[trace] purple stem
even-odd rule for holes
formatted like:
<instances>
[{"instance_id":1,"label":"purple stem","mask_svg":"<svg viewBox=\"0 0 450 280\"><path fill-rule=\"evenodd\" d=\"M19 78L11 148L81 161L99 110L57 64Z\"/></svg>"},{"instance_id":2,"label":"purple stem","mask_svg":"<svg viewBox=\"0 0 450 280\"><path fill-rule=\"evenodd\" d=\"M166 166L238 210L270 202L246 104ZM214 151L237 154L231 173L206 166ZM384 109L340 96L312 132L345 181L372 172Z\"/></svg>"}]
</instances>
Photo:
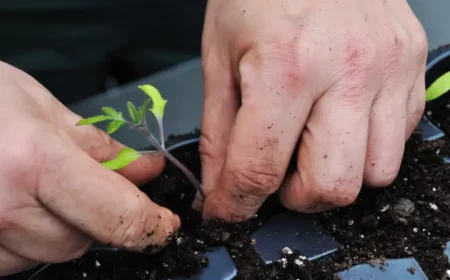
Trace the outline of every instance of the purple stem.
<instances>
[{"instance_id":1,"label":"purple stem","mask_svg":"<svg viewBox=\"0 0 450 280\"><path fill-rule=\"evenodd\" d=\"M180 169L191 182L194 186L198 192L202 200L204 200L205 196L200 183L194 175L188 168L172 155L164 148L161 145L156 139L150 131L145 121L145 119L141 130L146 136L153 145L164 154L165 157L171 161L174 165Z\"/></svg>"}]
</instances>

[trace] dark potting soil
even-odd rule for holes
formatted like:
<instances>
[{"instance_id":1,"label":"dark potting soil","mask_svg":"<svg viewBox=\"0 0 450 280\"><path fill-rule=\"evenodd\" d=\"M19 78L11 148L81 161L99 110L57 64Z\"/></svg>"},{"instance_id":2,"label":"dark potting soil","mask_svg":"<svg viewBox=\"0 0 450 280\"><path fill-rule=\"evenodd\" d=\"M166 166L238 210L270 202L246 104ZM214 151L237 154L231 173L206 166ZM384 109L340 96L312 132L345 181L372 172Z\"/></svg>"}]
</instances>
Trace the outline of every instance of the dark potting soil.
<instances>
[{"instance_id":1,"label":"dark potting soil","mask_svg":"<svg viewBox=\"0 0 450 280\"><path fill-rule=\"evenodd\" d=\"M283 210L274 196L269 199L254 218L246 223L230 224L215 221L202 225L200 214L191 209L191 203L194 197L194 188L178 169L169 163L161 176L143 188L153 201L172 210L179 215L182 221L182 229L165 250L155 255L150 255L126 252L117 253L91 252L79 259L55 267L54 272L39 279L87 279L108 280L125 279L129 280L162 279L177 275L192 275L208 265L208 260L205 254L211 247L221 245L226 247L238 270L237 279L336 279L335 273L362 263L376 264L390 258L414 257L418 262L430 280L437 279L441 280L450 267L447 257L442 253L446 243L450 238L450 167L442 161L441 156L450 154L450 145L448 139L422 143L418 134L411 138L407 143L401 170L395 182L386 188L379 189L363 188L358 198L352 205L316 215L321 223L341 245L338 251L328 257L310 262L304 258L300 252L284 255L280 252L280 258L285 258L287 263L276 261L269 265L265 265L256 252L250 234L263 225L267 220ZM192 144L172 152L174 156L184 163L200 178L200 163L196 144Z\"/></svg>"},{"instance_id":2,"label":"dark potting soil","mask_svg":"<svg viewBox=\"0 0 450 280\"><path fill-rule=\"evenodd\" d=\"M431 121L438 127L448 135L450 135L450 94L447 92L439 98L431 101L427 102L425 110L425 114L430 121Z\"/></svg>"}]
</instances>

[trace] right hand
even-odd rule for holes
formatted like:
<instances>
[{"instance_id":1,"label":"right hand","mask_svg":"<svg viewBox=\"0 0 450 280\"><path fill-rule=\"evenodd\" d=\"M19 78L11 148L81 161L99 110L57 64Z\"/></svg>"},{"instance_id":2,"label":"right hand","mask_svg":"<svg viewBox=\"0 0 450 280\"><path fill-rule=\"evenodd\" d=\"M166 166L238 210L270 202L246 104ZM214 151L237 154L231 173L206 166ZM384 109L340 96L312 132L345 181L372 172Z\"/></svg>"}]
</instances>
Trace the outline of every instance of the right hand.
<instances>
[{"instance_id":1,"label":"right hand","mask_svg":"<svg viewBox=\"0 0 450 280\"><path fill-rule=\"evenodd\" d=\"M232 222L241 222L252 218L267 198L276 192L285 208L304 213L319 212L349 205L358 197L363 183L372 187L385 187L391 184L398 175L405 144L422 116L425 104L425 70L428 46L424 29L406 1L314 0L295 1L227 0L209 0L208 4L203 35L202 56L205 89L200 144L203 190L207 197L203 206L203 218L208 219L220 219ZM295 168L287 169L292 158Z\"/></svg>"},{"instance_id":2,"label":"right hand","mask_svg":"<svg viewBox=\"0 0 450 280\"><path fill-rule=\"evenodd\" d=\"M9 65L0 62L0 140L0 276L16 273L33 267L42 262L49 263L63 262L79 257L86 252L93 240L130 250L142 250L150 245L166 246L168 242L168 237L180 228L180 219L169 210L155 204L135 186L154 178L162 172L164 165L164 158L160 155L141 158L117 173L104 168L99 162L114 157L124 146L94 126L76 127L75 124L82 118L66 108L32 77Z\"/></svg>"}]
</instances>

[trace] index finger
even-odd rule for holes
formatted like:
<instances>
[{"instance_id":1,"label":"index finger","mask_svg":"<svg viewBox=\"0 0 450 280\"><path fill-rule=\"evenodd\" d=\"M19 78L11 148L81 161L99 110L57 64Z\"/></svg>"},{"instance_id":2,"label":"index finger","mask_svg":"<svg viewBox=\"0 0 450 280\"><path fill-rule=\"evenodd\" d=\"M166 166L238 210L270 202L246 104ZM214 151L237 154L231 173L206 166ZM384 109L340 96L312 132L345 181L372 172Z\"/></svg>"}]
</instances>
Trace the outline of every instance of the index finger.
<instances>
[{"instance_id":1,"label":"index finger","mask_svg":"<svg viewBox=\"0 0 450 280\"><path fill-rule=\"evenodd\" d=\"M75 124L83 118L71 112L68 112L68 121L64 123L64 128L81 149L98 162L106 161L114 158L126 146L113 138L104 131L92 125L84 126L75 126ZM154 155L147 156L142 156L124 168L116 171L118 173L137 185L142 185L158 176L164 168L165 164L165 159L163 155L156 152Z\"/></svg>"},{"instance_id":2,"label":"index finger","mask_svg":"<svg viewBox=\"0 0 450 280\"><path fill-rule=\"evenodd\" d=\"M226 157L219 185L210 192L205 201L203 215L205 219L218 218L232 222L238 222L246 220L252 217L269 195L277 191L283 180L291 157L311 107L312 101L307 93L305 98L299 95L297 91L304 90L303 82L295 64L288 62L283 63L266 60L264 55L252 53L242 61L240 66L242 101L242 105L238 112L234 126L231 131Z\"/></svg>"},{"instance_id":3,"label":"index finger","mask_svg":"<svg viewBox=\"0 0 450 280\"><path fill-rule=\"evenodd\" d=\"M37 190L37 197L45 206L58 216L70 224L91 236L98 241L131 250L142 250L151 245L158 245L163 246L167 244L170 236L180 228L180 221L178 217L168 210L155 204L133 184L122 176L105 168L93 159L70 140L66 141L49 137L46 143L52 147L64 146L64 148L47 156L47 161L42 163Z\"/></svg>"}]
</instances>

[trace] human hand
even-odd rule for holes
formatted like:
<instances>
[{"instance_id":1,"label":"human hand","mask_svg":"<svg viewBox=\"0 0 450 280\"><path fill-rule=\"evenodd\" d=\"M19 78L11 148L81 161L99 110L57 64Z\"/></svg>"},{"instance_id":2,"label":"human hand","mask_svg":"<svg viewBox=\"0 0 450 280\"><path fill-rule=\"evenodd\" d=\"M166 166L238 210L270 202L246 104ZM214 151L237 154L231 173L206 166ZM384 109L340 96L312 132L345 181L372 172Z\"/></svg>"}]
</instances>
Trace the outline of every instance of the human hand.
<instances>
[{"instance_id":1,"label":"human hand","mask_svg":"<svg viewBox=\"0 0 450 280\"><path fill-rule=\"evenodd\" d=\"M202 49L205 90L200 149L202 160L203 185L207 196L203 206L203 218L220 218L233 223L251 218L268 196L278 191L282 203L288 208L301 212L316 212L350 204L355 200L363 183L376 187L388 186L397 176L404 149L404 145L422 116L425 103L424 75L427 53L427 38L421 25L405 1L306 0L302 1L209 0L207 10ZM291 173L286 172L290 159L298 145L297 170Z\"/></svg>"},{"instance_id":2,"label":"human hand","mask_svg":"<svg viewBox=\"0 0 450 280\"><path fill-rule=\"evenodd\" d=\"M104 168L99 162L113 158L125 146L113 140L107 134L93 126L79 127L74 126L81 118L67 109L34 79L19 70L0 62L0 122L2 129L0 136L0 178L1 182L0 187L0 276L12 274L32 267L41 262L51 263L67 261L81 256L89 247L93 239L129 250L141 250L150 245L166 245L171 234L177 231L180 226L180 219L169 210L155 204L134 185L143 183L157 176L163 169L165 159L161 156L143 157L117 173Z\"/></svg>"}]
</instances>

